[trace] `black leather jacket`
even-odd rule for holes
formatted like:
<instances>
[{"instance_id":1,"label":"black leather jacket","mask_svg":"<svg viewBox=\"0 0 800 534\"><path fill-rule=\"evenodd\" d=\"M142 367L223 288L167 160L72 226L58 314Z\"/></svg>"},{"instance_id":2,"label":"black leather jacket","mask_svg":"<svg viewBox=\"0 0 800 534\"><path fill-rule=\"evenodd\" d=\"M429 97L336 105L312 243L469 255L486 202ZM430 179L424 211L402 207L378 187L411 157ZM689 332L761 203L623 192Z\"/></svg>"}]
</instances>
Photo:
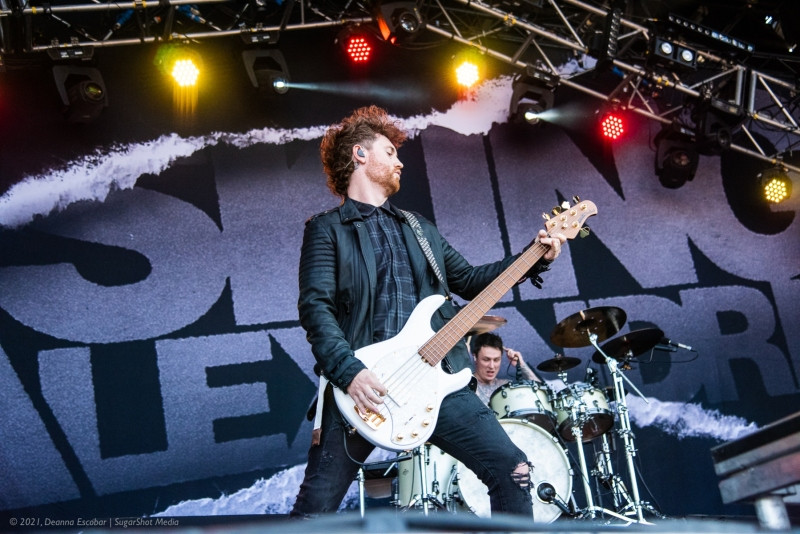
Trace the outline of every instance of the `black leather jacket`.
<instances>
[{"instance_id":1,"label":"black leather jacket","mask_svg":"<svg viewBox=\"0 0 800 534\"><path fill-rule=\"evenodd\" d=\"M299 316L316 360L325 376L337 387L345 389L359 371L366 367L354 355L354 351L373 342L373 308L376 286L376 268L373 249L363 218L353 202L347 198L341 206L314 216L307 221L302 246L299 273ZM494 263L473 267L442 237L435 226L416 213L440 268L444 274L448 287L443 287L430 267L412 230L402 213L392 205L400 220L420 300L434 294L446 295L451 292L470 301L518 257L511 256ZM447 372L456 372L471 365L471 358L464 343L457 343L442 364ZM430 322L435 332L458 312L452 302L448 299L434 315ZM547 268L544 264L539 271Z\"/></svg>"}]
</instances>

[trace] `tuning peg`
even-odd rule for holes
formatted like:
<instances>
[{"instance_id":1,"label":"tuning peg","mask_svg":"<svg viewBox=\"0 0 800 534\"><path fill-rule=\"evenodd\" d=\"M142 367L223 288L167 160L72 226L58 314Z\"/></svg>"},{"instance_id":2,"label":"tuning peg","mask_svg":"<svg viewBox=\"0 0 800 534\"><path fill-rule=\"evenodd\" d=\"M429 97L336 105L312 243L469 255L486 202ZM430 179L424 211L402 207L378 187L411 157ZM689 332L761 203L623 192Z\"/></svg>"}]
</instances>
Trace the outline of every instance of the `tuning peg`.
<instances>
[{"instance_id":1,"label":"tuning peg","mask_svg":"<svg viewBox=\"0 0 800 534\"><path fill-rule=\"evenodd\" d=\"M590 228L587 226L583 226L579 231L579 238L583 238L587 237L590 233Z\"/></svg>"},{"instance_id":2,"label":"tuning peg","mask_svg":"<svg viewBox=\"0 0 800 534\"><path fill-rule=\"evenodd\" d=\"M550 219L550 215L545 212L544 211L541 215L544 220L549 221Z\"/></svg>"},{"instance_id":3,"label":"tuning peg","mask_svg":"<svg viewBox=\"0 0 800 534\"><path fill-rule=\"evenodd\" d=\"M558 206L556 206L552 208L551 213L554 215L559 215L561 212L561 208Z\"/></svg>"},{"instance_id":4,"label":"tuning peg","mask_svg":"<svg viewBox=\"0 0 800 534\"><path fill-rule=\"evenodd\" d=\"M565 211L569 209L570 207L570 205L568 201L564 201L563 203L562 201L561 207L562 211Z\"/></svg>"},{"instance_id":5,"label":"tuning peg","mask_svg":"<svg viewBox=\"0 0 800 534\"><path fill-rule=\"evenodd\" d=\"M573 204L577 204L580 203L580 197L576 195L572 196Z\"/></svg>"}]
</instances>

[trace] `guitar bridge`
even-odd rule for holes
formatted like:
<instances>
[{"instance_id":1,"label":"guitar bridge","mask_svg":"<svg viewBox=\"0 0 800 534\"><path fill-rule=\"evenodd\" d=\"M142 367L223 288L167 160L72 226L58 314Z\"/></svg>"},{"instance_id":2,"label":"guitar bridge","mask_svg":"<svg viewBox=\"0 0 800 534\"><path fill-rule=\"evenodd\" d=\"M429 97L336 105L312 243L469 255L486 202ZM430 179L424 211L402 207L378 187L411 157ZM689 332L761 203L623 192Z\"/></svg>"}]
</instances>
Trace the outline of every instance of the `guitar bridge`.
<instances>
[{"instance_id":1,"label":"guitar bridge","mask_svg":"<svg viewBox=\"0 0 800 534\"><path fill-rule=\"evenodd\" d=\"M380 425L386 421L385 416L367 409L366 411L362 412L358 406L354 406L354 409L358 415L367 425L373 429L377 429Z\"/></svg>"}]
</instances>

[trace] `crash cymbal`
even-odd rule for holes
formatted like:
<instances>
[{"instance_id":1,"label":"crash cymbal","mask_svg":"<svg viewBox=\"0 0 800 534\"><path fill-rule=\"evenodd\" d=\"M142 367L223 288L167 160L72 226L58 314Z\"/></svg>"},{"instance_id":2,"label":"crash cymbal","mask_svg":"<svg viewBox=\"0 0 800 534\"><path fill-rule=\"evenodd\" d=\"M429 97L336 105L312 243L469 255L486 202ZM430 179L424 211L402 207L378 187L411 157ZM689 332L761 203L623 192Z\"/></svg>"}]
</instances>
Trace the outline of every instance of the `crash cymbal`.
<instances>
[{"instance_id":1,"label":"crash cymbal","mask_svg":"<svg viewBox=\"0 0 800 534\"><path fill-rule=\"evenodd\" d=\"M477 321L470 331L466 334L469 336L490 332L506 324L508 320L500 316L486 315Z\"/></svg>"},{"instance_id":2,"label":"crash cymbal","mask_svg":"<svg viewBox=\"0 0 800 534\"><path fill-rule=\"evenodd\" d=\"M536 369L545 372L561 372L572 368L580 364L581 360L579 358L571 357L567 357L562 354L556 354L555 357L540 363Z\"/></svg>"},{"instance_id":3,"label":"crash cymbal","mask_svg":"<svg viewBox=\"0 0 800 534\"><path fill-rule=\"evenodd\" d=\"M609 341L601 347L603 352L609 356L619 361L625 361L651 350L663 338L664 334L662 330L655 328L649 328L632 331L622 336L613 339ZM606 363L605 357L599 351L595 351L592 360L598 363Z\"/></svg>"},{"instance_id":4,"label":"crash cymbal","mask_svg":"<svg viewBox=\"0 0 800 534\"><path fill-rule=\"evenodd\" d=\"M558 323L550 336L551 342L560 347L571 348L587 346L591 344L589 334L596 334L598 342L606 339L617 333L624 325L626 321L626 314L622 309L615 307L597 307L584 310L570 316Z\"/></svg>"}]
</instances>

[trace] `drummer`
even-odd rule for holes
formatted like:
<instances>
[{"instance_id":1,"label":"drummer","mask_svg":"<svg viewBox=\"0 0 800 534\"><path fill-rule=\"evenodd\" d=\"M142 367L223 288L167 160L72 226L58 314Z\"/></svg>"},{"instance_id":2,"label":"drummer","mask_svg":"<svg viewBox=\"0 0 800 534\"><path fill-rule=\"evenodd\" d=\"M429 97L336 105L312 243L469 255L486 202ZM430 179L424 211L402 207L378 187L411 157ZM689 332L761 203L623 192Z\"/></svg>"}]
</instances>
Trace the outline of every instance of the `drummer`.
<instances>
[{"instance_id":1,"label":"drummer","mask_svg":"<svg viewBox=\"0 0 800 534\"><path fill-rule=\"evenodd\" d=\"M509 364L515 367L519 364L520 378L525 380L542 381L527 364L519 351L504 347L501 337L493 333L487 332L477 335L473 340L474 373L477 383L476 393L484 403L489 404L492 395L496 389L511 381L505 378L497 378L502 364L502 356L505 351Z\"/></svg>"}]
</instances>

